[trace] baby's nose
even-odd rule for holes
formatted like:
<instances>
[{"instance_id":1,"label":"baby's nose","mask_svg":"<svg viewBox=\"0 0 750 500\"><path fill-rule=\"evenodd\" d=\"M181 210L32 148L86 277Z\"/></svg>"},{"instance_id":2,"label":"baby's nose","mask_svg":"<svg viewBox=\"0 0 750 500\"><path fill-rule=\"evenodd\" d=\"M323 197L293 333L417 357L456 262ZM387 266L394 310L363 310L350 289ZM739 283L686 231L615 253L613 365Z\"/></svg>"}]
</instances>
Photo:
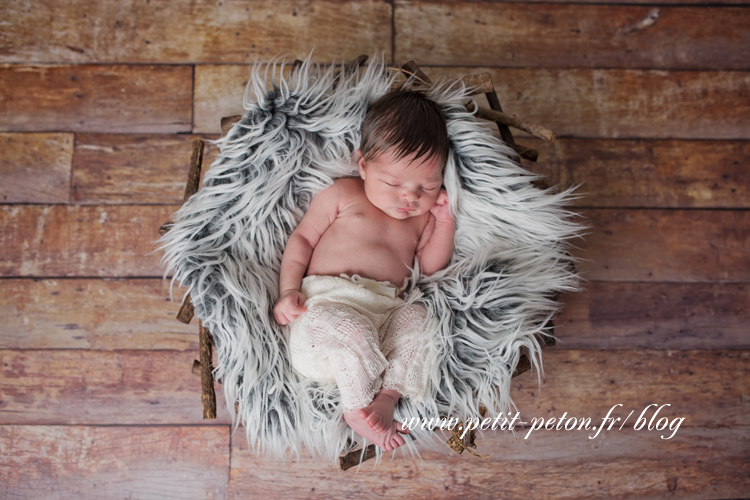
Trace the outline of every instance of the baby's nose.
<instances>
[{"instance_id":1,"label":"baby's nose","mask_svg":"<svg viewBox=\"0 0 750 500\"><path fill-rule=\"evenodd\" d=\"M419 194L412 190L407 189L403 192L402 196L406 201L411 202L417 201L419 198Z\"/></svg>"}]
</instances>

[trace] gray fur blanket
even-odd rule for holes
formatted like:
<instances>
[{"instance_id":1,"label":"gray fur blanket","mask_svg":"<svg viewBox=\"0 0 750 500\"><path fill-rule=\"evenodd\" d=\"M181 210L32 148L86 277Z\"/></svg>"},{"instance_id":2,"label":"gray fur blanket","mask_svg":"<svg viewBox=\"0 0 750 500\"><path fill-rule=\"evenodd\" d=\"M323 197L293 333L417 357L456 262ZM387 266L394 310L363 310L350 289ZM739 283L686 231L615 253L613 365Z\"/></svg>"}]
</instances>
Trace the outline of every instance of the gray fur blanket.
<instances>
[{"instance_id":1,"label":"gray fur blanket","mask_svg":"<svg viewBox=\"0 0 750 500\"><path fill-rule=\"evenodd\" d=\"M246 114L219 143L221 153L204 177L203 186L175 215L175 226L160 240L167 272L191 294L196 314L214 336L218 361L214 375L222 381L226 402L232 414L239 405L235 425L244 424L249 444L258 452L280 457L298 454L303 446L330 461L349 449L348 438L359 439L344 423L337 388L301 380L289 364L284 329L273 322L272 310L278 295L278 273L285 244L313 196L339 177L355 174L354 154L359 145L360 125L370 103L389 90L393 80L381 60L356 70L313 64L309 59L290 76L282 76L282 63L273 64L273 90L267 90L268 70L256 65L244 98ZM421 276L415 263L410 296L428 310L427 342L430 370L427 395L420 401L402 400L397 407L396 419L445 416L475 416L481 404L492 413L511 410L510 380L524 349L539 373L541 368L540 346L535 336L558 309L553 295L578 287L567 248L581 227L564 207L572 194L538 190L530 184L536 178L519 165L513 152L492 134L489 127L478 122L465 106L469 89L446 84L434 86L428 95L442 106L448 121L451 152L443 179L456 215L456 249L449 268L430 276ZM435 443L433 431L414 429L417 443Z\"/></svg>"}]
</instances>

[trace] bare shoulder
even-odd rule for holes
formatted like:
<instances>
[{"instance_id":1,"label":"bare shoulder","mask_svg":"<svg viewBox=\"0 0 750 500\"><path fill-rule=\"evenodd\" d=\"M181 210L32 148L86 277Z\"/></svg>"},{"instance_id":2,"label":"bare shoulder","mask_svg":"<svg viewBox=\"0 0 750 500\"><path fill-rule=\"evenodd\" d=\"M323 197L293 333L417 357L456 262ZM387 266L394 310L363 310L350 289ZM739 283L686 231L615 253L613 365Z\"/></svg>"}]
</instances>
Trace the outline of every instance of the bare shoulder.
<instances>
[{"instance_id":1,"label":"bare shoulder","mask_svg":"<svg viewBox=\"0 0 750 500\"><path fill-rule=\"evenodd\" d=\"M359 197L364 195L363 183L361 179L352 177L342 178L336 179L332 185L324 191L330 199L335 199L336 203L341 206L345 205Z\"/></svg>"},{"instance_id":2,"label":"bare shoulder","mask_svg":"<svg viewBox=\"0 0 750 500\"><path fill-rule=\"evenodd\" d=\"M328 211L332 210L337 211L349 203L352 199L356 198L359 192L363 193L363 189L357 182L357 178L341 178L335 180L331 185L314 196L308 211Z\"/></svg>"},{"instance_id":3,"label":"bare shoulder","mask_svg":"<svg viewBox=\"0 0 750 500\"><path fill-rule=\"evenodd\" d=\"M358 194L364 192L363 183L362 179L355 177L344 177L335 180L331 188L334 188L341 194L357 195Z\"/></svg>"}]
</instances>

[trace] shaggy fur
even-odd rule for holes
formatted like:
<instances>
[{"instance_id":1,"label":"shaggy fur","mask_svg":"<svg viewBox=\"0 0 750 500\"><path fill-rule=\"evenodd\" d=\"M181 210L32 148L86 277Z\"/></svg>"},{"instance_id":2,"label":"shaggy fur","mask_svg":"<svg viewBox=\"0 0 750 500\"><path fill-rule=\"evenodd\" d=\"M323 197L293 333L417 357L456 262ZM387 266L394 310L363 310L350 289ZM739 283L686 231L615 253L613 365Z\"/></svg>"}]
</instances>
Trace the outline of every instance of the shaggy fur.
<instances>
[{"instance_id":1,"label":"shaggy fur","mask_svg":"<svg viewBox=\"0 0 750 500\"><path fill-rule=\"evenodd\" d=\"M280 262L287 239L303 215L312 197L339 177L354 175L360 125L369 104L388 91L392 82L382 61L351 71L315 65L308 59L292 76L282 77L283 63L272 64L273 90L265 89L269 70L256 65L243 102L248 112L220 142L221 154L205 175L204 186L175 214L175 225L160 241L168 271L191 294L196 314L214 335L218 360L214 375L222 380L226 402L233 415L236 401L239 409L235 424L243 423L250 445L257 451L279 457L298 454L303 446L332 461L352 446L346 440L358 437L344 424L337 388L298 379L288 360L285 330L274 323L271 311L277 298ZM429 94L445 111L452 151L445 168L444 183L457 219L456 248L450 267L431 276L421 276L415 262L409 298L428 309L427 349L430 364L428 390L423 400L402 400L397 407L396 418L476 415L481 404L494 413L511 410L510 381L523 349L540 372L540 346L534 334L544 334L543 326L556 312L555 293L577 289L567 242L582 229L563 207L572 194L541 191L530 184L535 177L520 167L513 152L501 142L465 108L468 90L447 84L436 86ZM417 429L412 432L420 444L434 442L435 433Z\"/></svg>"}]
</instances>

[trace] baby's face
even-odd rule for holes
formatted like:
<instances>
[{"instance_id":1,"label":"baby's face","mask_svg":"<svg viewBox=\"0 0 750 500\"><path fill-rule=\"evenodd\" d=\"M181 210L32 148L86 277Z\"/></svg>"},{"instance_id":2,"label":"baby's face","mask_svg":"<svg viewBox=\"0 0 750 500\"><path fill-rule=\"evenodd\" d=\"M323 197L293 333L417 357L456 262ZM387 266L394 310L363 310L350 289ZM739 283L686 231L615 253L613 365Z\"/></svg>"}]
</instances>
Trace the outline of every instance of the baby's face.
<instances>
[{"instance_id":1,"label":"baby's face","mask_svg":"<svg viewBox=\"0 0 750 500\"><path fill-rule=\"evenodd\" d=\"M369 201L376 207L390 216L397 219L404 219L421 215L430 210L434 205L439 195L443 179L442 172L443 165L431 157L420 157L413 161L411 156L396 161L388 151L373 160L365 162L361 155L359 162L359 174L364 181L365 193Z\"/></svg>"}]
</instances>

